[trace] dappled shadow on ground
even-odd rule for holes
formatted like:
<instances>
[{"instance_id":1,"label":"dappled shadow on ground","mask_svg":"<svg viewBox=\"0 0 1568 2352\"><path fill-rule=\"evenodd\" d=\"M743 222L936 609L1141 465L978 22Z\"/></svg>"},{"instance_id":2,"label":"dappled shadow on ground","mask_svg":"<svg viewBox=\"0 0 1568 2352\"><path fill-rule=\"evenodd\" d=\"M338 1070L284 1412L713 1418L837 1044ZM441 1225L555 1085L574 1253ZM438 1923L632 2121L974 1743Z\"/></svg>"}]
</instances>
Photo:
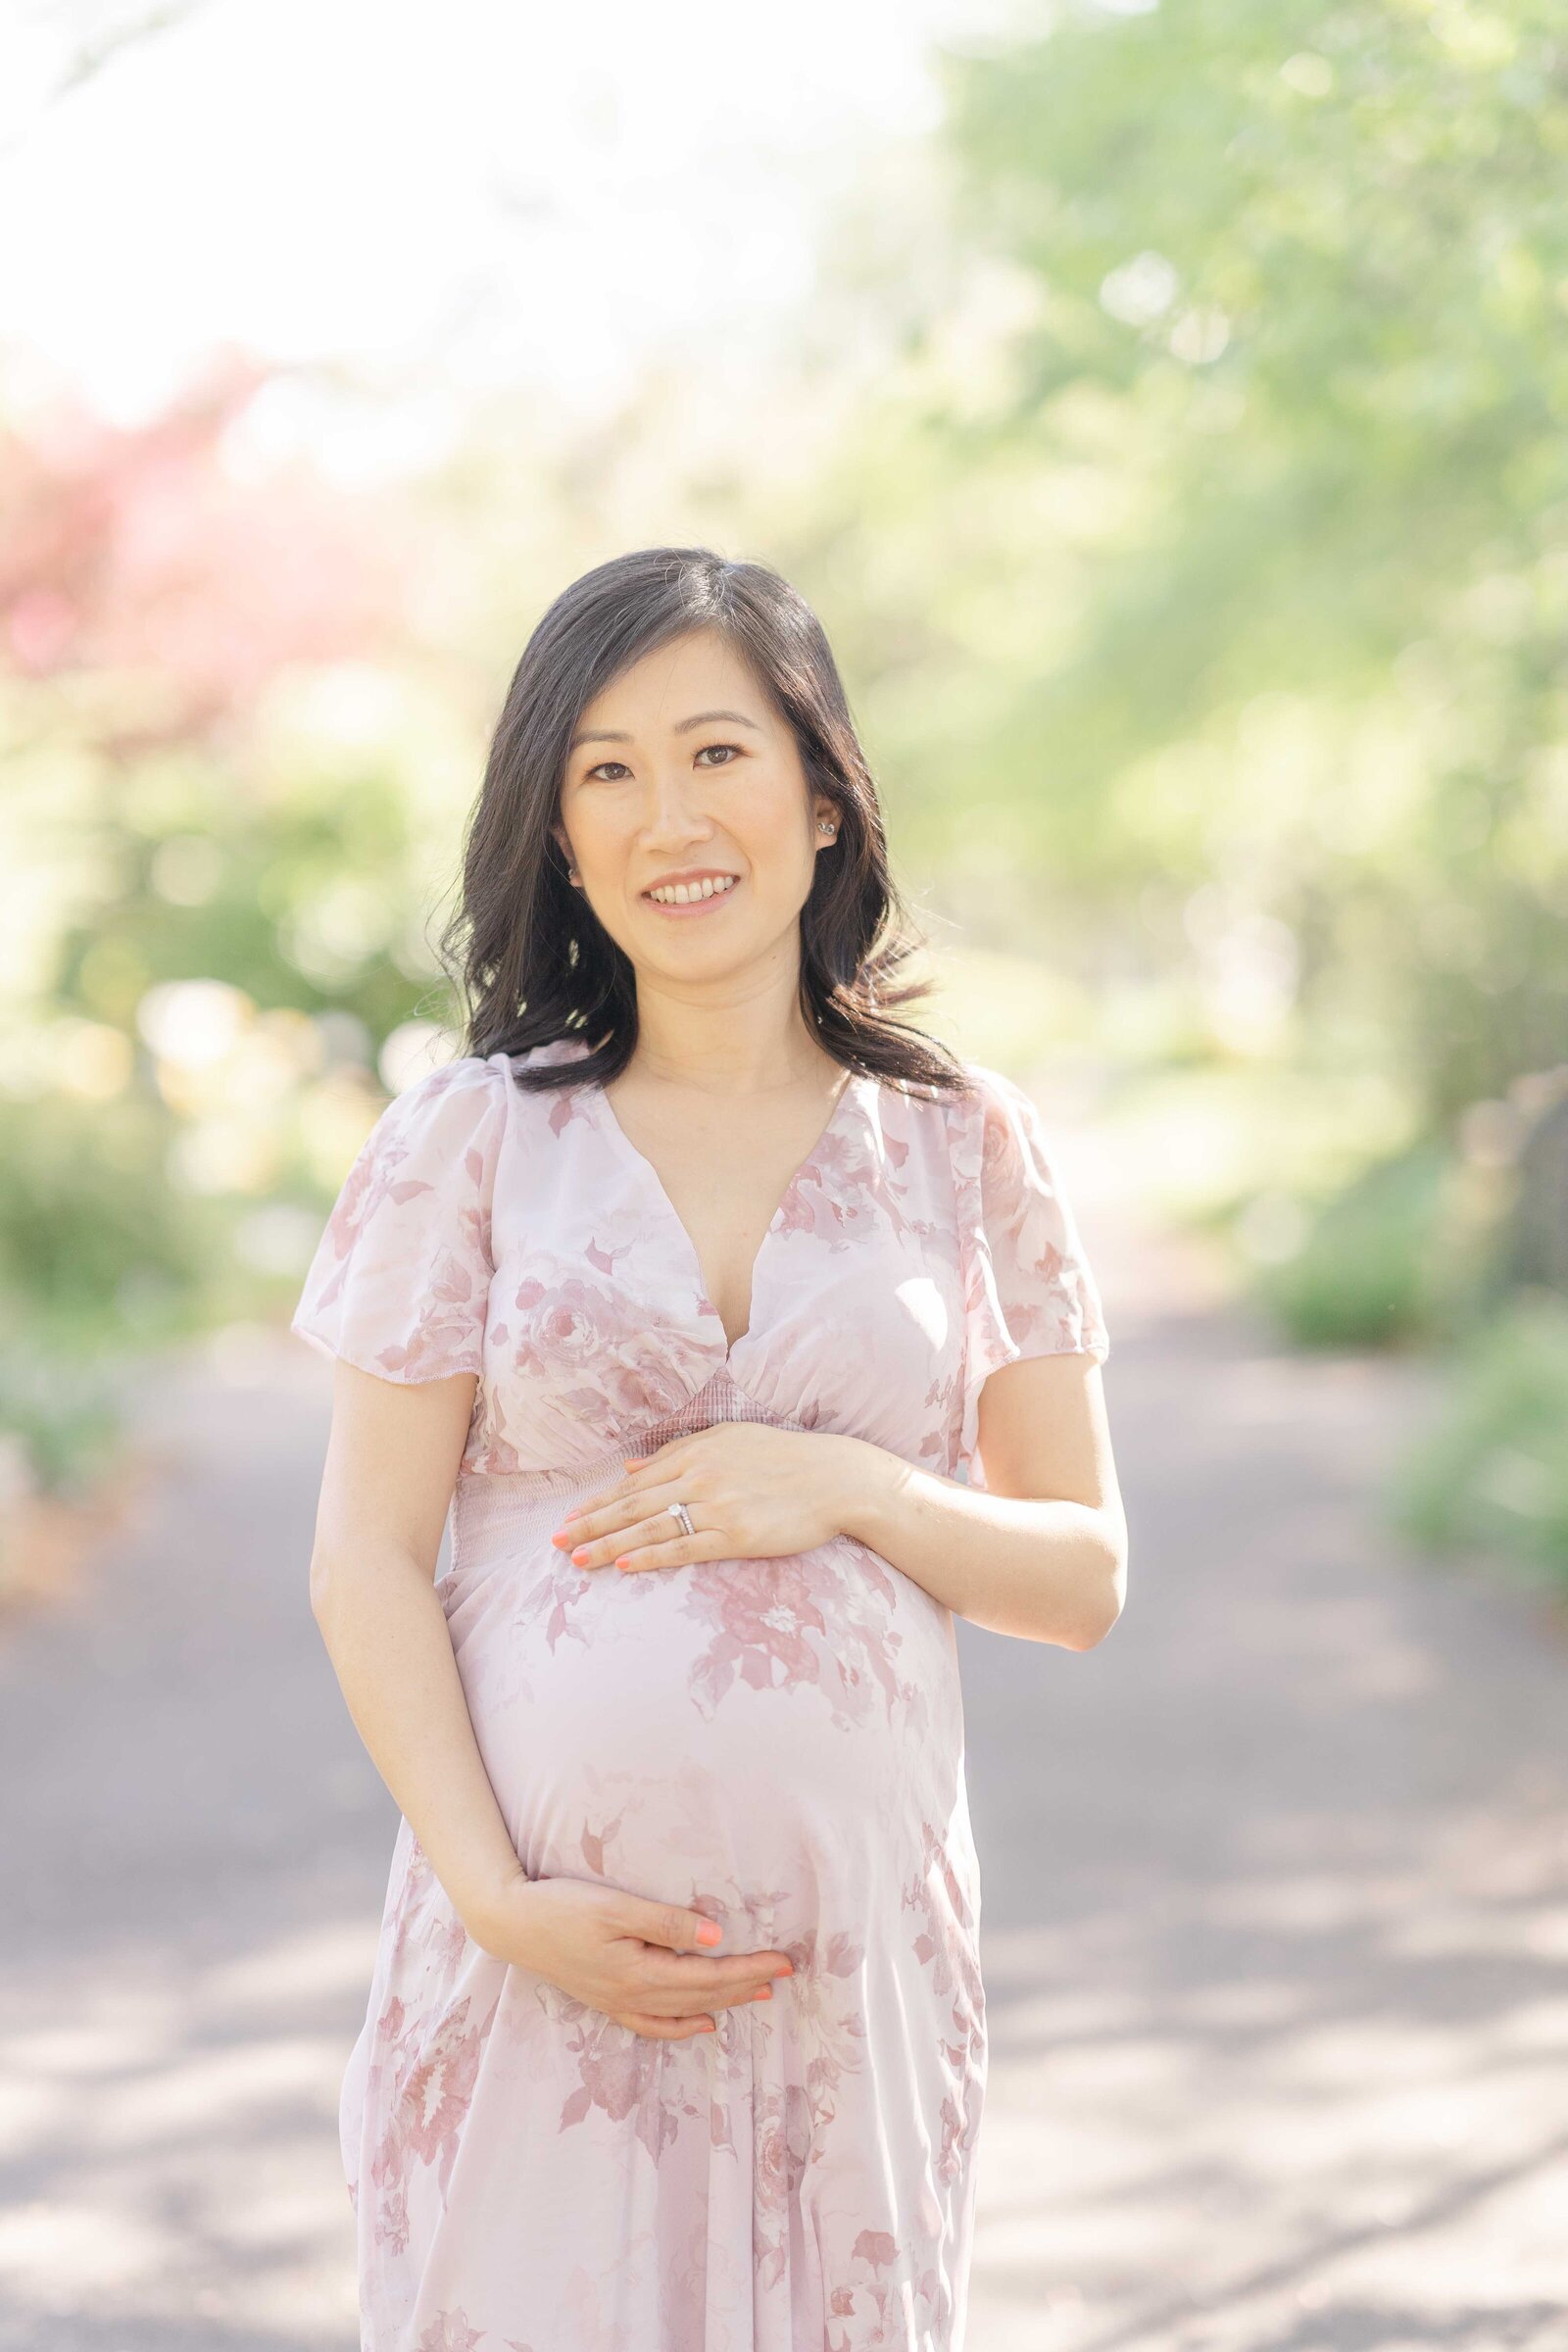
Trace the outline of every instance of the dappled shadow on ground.
<instances>
[{"instance_id":1,"label":"dappled shadow on ground","mask_svg":"<svg viewBox=\"0 0 1568 2352\"><path fill-rule=\"evenodd\" d=\"M353 1731L308 1606L308 1553L324 1427L320 1390L286 1338L254 1350L230 1347L163 1372L136 1403L162 1470L90 1572L0 1633L0 1748L12 1800L4 1815L7 1924L0 1969L0 2065L10 2119L0 2154L0 2348L14 2352L346 2352L357 2340L349 2205L335 2138L338 2084L364 2008L397 1814Z\"/></svg>"},{"instance_id":2,"label":"dappled shadow on ground","mask_svg":"<svg viewBox=\"0 0 1568 2352\"><path fill-rule=\"evenodd\" d=\"M1568 2263L1558 2223L1568 2182L1568 1861L1562 1835L1568 1767L1558 1730L1568 1654L1560 1617L1472 1570L1437 1576L1379 1531L1374 1501L1382 1469L1430 1393L1426 1375L1377 1360L1277 1357L1240 1317L1184 1312L1179 1300L1142 1318L1124 1307L1107 1380L1132 1536L1128 1608L1104 1643L1082 1656L961 1629L970 1788L983 1871L982 1942L992 2036L991 2091L983 2132L972 2332L982 2352L1552 2352L1568 2342Z\"/></svg>"},{"instance_id":3,"label":"dappled shadow on ground","mask_svg":"<svg viewBox=\"0 0 1568 2352\"><path fill-rule=\"evenodd\" d=\"M1105 1643L1084 1656L960 1628L992 2049L968 2352L1563 2352L1568 1905L1560 1707L1568 1642L1539 1605L1475 1576L1433 1577L1379 1533L1371 1506L1382 1462L1423 1404L1422 1377L1382 1363L1276 1357L1246 1323L1188 1299L1148 1256L1126 1259L1137 1277L1107 1288L1116 1349L1105 1375L1133 1537L1129 1607ZM309 1610L305 1576L327 1401L327 1370L284 1337L172 1369L139 1399L164 1470L75 1594L0 1631L0 1741L9 1790L0 2062L12 2093L0 2156L0 2352L345 2352L356 2342L349 2210L335 2136L338 2084L364 2010L396 1816L352 1729Z\"/></svg>"}]
</instances>

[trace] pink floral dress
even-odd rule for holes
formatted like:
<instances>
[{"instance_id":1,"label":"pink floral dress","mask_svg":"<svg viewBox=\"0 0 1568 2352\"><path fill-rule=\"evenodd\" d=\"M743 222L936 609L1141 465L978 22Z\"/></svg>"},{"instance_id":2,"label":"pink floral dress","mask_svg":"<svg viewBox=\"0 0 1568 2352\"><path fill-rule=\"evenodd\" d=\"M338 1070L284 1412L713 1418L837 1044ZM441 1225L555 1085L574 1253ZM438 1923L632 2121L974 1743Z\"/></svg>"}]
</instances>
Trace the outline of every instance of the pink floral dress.
<instances>
[{"instance_id":1,"label":"pink floral dress","mask_svg":"<svg viewBox=\"0 0 1568 2352\"><path fill-rule=\"evenodd\" d=\"M978 1947L979 1881L964 1787L961 1690L951 1612L865 1544L843 1536L800 1553L620 1574L577 1569L548 1539L569 1505L669 1436L734 1417L862 1438L931 1472L985 1483L976 1446L979 1392L990 1372L1024 1355L1109 1351L1096 1288L1029 1097L1004 1075L970 1062L971 1095L950 1102L853 1075L771 1221L755 1267L750 1329L729 1346L689 1238L657 1177L591 1081L525 1095L502 1052L442 1066L388 1105L350 1171L309 1271L292 1329L321 1348L396 1383L478 1375L439 1590L480 1751L522 1864L702 1909L723 1923L725 1953L777 1946L794 1960L770 2004L718 2009L716 2034L672 2042L639 2034L470 1941L405 1820L398 1833L368 2013L342 2083L341 2144L355 2216L365 2352L962 2352L986 2044ZM515 1059L571 1063L585 1049L564 1039Z\"/></svg>"}]
</instances>

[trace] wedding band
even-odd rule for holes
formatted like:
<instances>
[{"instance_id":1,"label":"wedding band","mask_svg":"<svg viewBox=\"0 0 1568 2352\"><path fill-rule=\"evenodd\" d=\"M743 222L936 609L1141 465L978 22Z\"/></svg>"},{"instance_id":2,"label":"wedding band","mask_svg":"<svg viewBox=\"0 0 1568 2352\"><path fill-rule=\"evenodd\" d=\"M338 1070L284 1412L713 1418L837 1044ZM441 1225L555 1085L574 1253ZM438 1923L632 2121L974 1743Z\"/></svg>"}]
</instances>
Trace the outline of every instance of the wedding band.
<instances>
[{"instance_id":1,"label":"wedding band","mask_svg":"<svg viewBox=\"0 0 1568 2352\"><path fill-rule=\"evenodd\" d=\"M690 1538L696 1533L685 1501L674 1501L666 1507L677 1519L685 1535Z\"/></svg>"}]
</instances>

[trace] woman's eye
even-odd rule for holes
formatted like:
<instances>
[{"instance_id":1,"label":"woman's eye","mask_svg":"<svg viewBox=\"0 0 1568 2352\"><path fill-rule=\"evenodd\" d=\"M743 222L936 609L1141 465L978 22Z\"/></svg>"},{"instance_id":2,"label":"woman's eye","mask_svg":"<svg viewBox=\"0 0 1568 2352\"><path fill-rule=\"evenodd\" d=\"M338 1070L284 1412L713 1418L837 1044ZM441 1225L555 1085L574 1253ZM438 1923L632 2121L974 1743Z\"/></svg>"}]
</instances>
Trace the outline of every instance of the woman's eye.
<instances>
[{"instance_id":1,"label":"woman's eye","mask_svg":"<svg viewBox=\"0 0 1568 2352\"><path fill-rule=\"evenodd\" d=\"M716 763L722 765L731 764L740 755L739 747L732 744L716 744L703 748L704 753L718 751L732 756ZM587 772L588 779L592 780L601 776L610 768L624 768L625 763L612 760L600 763Z\"/></svg>"}]
</instances>

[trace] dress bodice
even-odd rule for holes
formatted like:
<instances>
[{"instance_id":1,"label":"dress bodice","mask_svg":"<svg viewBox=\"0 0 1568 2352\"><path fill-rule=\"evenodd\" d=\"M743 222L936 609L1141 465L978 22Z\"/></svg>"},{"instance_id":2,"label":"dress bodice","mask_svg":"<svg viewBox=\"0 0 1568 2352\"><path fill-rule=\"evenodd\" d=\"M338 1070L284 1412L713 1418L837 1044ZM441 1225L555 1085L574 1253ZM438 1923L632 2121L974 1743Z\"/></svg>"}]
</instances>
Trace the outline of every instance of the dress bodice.
<instances>
[{"instance_id":1,"label":"dress bodice","mask_svg":"<svg viewBox=\"0 0 1568 2352\"><path fill-rule=\"evenodd\" d=\"M793 1176L755 1260L749 1329L731 1345L706 1290L695 1249L650 1163L628 1142L598 1084L568 1074L587 1049L569 1038L513 1054L463 1057L424 1075L386 1107L350 1171L318 1249L292 1325L303 1337L395 1382L476 1373L474 1407L462 1466L467 1476L561 1469L593 1458L688 1409L709 1386L749 1398L770 1420L862 1438L942 1474L975 1477L978 1391L992 1370L1024 1354L1109 1351L1100 1299L1033 1102L1006 1076L970 1061L964 1098L912 1093L852 1072L814 1148ZM564 1065L561 1087L524 1092L513 1080L514 1063Z\"/></svg>"}]
</instances>

